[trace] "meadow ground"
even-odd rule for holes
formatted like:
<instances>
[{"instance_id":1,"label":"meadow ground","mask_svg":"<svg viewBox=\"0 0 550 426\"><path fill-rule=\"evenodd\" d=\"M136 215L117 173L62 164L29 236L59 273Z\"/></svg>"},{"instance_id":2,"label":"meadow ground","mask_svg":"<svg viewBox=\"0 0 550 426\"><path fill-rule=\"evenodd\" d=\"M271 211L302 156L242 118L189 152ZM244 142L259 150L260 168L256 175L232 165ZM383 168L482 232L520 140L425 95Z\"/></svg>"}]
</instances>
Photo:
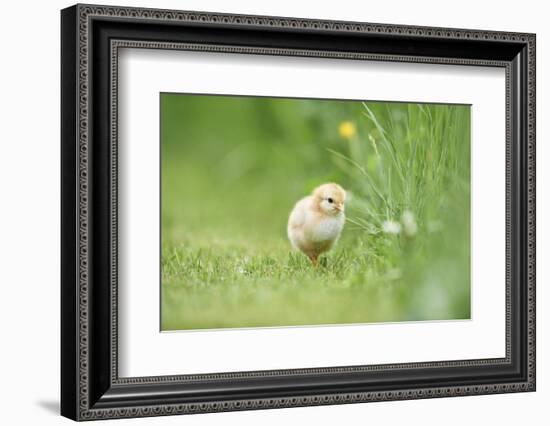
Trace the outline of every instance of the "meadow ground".
<instances>
[{"instance_id":1,"label":"meadow ground","mask_svg":"<svg viewBox=\"0 0 550 426\"><path fill-rule=\"evenodd\" d=\"M470 111L468 106L302 100L165 94L161 96L162 216L161 330L355 323L424 320L464 319L470 317ZM313 268L305 256L292 250L286 236L286 220L295 202L323 182L338 182L351 194L345 215L349 218L337 247L323 258L319 267Z\"/></svg>"}]
</instances>

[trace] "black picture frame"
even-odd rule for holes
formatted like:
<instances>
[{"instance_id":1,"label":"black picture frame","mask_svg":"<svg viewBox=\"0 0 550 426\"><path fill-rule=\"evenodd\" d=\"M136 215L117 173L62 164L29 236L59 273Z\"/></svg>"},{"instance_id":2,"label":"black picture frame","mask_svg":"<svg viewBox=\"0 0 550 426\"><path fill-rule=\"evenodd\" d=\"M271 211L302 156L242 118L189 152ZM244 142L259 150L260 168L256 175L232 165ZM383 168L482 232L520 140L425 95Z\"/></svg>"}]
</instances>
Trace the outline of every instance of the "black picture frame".
<instances>
[{"instance_id":1,"label":"black picture frame","mask_svg":"<svg viewBox=\"0 0 550 426\"><path fill-rule=\"evenodd\" d=\"M62 281L61 286L61 414L75 420L83 420L239 410L528 391L535 391L535 34L314 20L87 5L76 5L61 11L61 100ZM506 230L506 326L506 354L505 358L364 366L329 366L315 369L220 373L203 375L119 378L117 366L117 155L116 136L117 52L120 47L179 49L368 60L502 67L506 69Z\"/></svg>"}]
</instances>

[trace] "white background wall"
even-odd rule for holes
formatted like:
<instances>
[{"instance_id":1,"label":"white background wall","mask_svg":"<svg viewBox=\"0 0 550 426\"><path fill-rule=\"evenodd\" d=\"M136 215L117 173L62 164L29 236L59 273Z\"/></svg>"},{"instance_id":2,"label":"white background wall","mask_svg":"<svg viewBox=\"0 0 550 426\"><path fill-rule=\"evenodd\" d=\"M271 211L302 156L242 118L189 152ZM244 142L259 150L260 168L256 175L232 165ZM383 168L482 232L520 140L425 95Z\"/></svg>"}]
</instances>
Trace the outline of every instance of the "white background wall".
<instances>
[{"instance_id":1,"label":"white background wall","mask_svg":"<svg viewBox=\"0 0 550 426\"><path fill-rule=\"evenodd\" d=\"M68 1L54 0L46 2L13 0L2 5L0 32L0 289L0 395L2 424L68 424L68 420L58 416L59 390L59 137L59 9L71 5ZM406 0L377 2L341 0L331 2L284 0L257 1L249 0L154 0L106 1L102 4L110 4L181 9L435 26L537 32L538 174L537 178L538 310L538 389L535 393L333 406L148 419L120 420L118 424L186 424L190 425L351 424L468 425L488 422L501 425L546 424L550 398L549 338L550 318L546 310L550 303L547 286L550 275L549 227L545 220L550 214L550 168L545 167L550 157L548 144L550 105L548 82L550 78L550 29L544 2L539 0L509 1L478 1L464 0L457 2Z\"/></svg>"}]
</instances>

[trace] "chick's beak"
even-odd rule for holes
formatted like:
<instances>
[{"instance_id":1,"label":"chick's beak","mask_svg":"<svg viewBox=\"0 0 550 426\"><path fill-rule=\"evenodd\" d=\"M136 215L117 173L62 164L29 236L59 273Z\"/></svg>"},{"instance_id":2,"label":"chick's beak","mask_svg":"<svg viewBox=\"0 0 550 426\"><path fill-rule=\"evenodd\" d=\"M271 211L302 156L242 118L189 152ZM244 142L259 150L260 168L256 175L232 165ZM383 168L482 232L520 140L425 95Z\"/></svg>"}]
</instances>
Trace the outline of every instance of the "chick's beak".
<instances>
[{"instance_id":1,"label":"chick's beak","mask_svg":"<svg viewBox=\"0 0 550 426\"><path fill-rule=\"evenodd\" d=\"M336 210L337 210L341 212L342 210L343 212L343 203L339 203L335 206Z\"/></svg>"}]
</instances>

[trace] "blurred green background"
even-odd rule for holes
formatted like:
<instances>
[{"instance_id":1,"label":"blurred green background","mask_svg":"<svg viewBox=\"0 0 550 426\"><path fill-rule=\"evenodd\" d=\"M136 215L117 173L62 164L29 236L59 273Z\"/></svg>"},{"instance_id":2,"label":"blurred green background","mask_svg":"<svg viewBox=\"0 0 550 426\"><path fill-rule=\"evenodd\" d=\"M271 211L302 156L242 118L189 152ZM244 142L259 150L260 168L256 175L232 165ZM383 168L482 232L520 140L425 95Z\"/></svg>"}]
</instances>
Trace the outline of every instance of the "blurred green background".
<instances>
[{"instance_id":1,"label":"blurred green background","mask_svg":"<svg viewBox=\"0 0 550 426\"><path fill-rule=\"evenodd\" d=\"M470 318L470 106L171 94L161 94L162 236L161 330L432 320ZM322 259L320 267L314 269L304 255L292 250L285 234L288 216L296 201L324 182L337 182L350 193L345 213L348 219L338 245Z\"/></svg>"}]
</instances>

